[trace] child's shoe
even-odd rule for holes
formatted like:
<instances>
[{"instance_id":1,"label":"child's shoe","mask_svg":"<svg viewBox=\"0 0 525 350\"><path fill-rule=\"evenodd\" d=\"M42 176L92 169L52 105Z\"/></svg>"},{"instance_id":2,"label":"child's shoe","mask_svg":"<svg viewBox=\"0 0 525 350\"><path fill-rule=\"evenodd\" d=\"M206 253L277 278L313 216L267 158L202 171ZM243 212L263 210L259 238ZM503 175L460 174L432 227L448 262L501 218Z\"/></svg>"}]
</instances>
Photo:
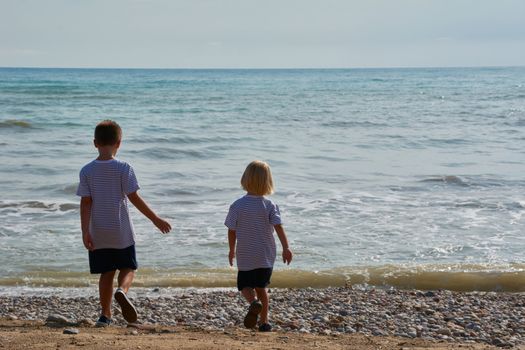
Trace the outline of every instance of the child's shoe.
<instances>
[{"instance_id":1,"label":"child's shoe","mask_svg":"<svg viewBox=\"0 0 525 350\"><path fill-rule=\"evenodd\" d=\"M103 315L102 314L96 322L95 327L107 327L111 325L112 320Z\"/></svg>"},{"instance_id":2,"label":"child's shoe","mask_svg":"<svg viewBox=\"0 0 525 350\"><path fill-rule=\"evenodd\" d=\"M138 317L136 309L128 298L124 291L120 288L118 288L115 293L114 296L116 301L117 301L121 308L122 314L125 320L129 323L131 323L136 322Z\"/></svg>"},{"instance_id":3,"label":"child's shoe","mask_svg":"<svg viewBox=\"0 0 525 350\"><path fill-rule=\"evenodd\" d=\"M244 326L247 328L253 328L257 325L257 321L259 313L262 311L262 304L257 300L256 300L252 302L244 319Z\"/></svg>"},{"instance_id":4,"label":"child's shoe","mask_svg":"<svg viewBox=\"0 0 525 350\"><path fill-rule=\"evenodd\" d=\"M262 332L271 332L272 328L272 326L270 324L266 323L259 325L259 331Z\"/></svg>"}]
</instances>

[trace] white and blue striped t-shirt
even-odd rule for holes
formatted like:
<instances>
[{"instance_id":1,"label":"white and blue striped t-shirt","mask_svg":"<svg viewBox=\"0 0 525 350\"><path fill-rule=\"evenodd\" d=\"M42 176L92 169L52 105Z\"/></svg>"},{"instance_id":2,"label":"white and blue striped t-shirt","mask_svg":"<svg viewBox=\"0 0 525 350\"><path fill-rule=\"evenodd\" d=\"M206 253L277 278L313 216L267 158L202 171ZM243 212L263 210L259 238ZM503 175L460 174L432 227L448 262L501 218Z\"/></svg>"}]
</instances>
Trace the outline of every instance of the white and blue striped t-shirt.
<instances>
[{"instance_id":1,"label":"white and blue striped t-shirt","mask_svg":"<svg viewBox=\"0 0 525 350\"><path fill-rule=\"evenodd\" d=\"M77 192L78 197L92 197L92 203L90 225L90 231L95 249L110 248L122 249L135 244L135 236L133 226L129 214L127 199L127 195L138 190L139 186L132 167L125 162L115 159L103 161L94 160L83 167L80 172L80 181Z\"/></svg>"},{"instance_id":2,"label":"white and blue striped t-shirt","mask_svg":"<svg viewBox=\"0 0 525 350\"><path fill-rule=\"evenodd\" d=\"M225 225L230 229L236 231L237 246L236 247L236 256L237 266L239 271L247 271L259 268L273 268L276 256L276 246L274 236L274 225L281 224L281 218L278 206L268 199L262 196L245 195L236 201L231 205L227 216L225 220Z\"/></svg>"}]
</instances>

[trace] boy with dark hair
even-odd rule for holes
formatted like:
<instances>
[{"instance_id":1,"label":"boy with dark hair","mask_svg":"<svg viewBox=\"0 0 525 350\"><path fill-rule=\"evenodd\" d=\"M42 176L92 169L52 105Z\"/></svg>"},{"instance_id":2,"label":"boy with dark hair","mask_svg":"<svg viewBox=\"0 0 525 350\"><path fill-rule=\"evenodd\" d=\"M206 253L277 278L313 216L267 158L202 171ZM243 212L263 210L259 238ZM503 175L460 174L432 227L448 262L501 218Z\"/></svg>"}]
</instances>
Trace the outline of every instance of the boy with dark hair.
<instances>
[{"instance_id":1,"label":"boy with dark hair","mask_svg":"<svg viewBox=\"0 0 525 350\"><path fill-rule=\"evenodd\" d=\"M132 167L127 163L115 158L117 152L120 146L122 137L122 130L116 122L109 120L105 120L96 125L94 144L98 150L99 156L82 168L77 193L81 198L80 210L82 234L84 246L89 250L90 273L95 274L100 274L99 285L99 292L101 308L101 315L96 324L100 328L111 324L111 305L113 294L113 282L116 270L119 270L118 279L118 287L114 296L121 308L124 319L129 323L137 322L137 311L126 295L132 283L135 271L138 267L135 254L135 235L129 214L127 199L163 233L168 233L171 229L170 224L156 215L137 193L139 186Z\"/></svg>"}]
</instances>

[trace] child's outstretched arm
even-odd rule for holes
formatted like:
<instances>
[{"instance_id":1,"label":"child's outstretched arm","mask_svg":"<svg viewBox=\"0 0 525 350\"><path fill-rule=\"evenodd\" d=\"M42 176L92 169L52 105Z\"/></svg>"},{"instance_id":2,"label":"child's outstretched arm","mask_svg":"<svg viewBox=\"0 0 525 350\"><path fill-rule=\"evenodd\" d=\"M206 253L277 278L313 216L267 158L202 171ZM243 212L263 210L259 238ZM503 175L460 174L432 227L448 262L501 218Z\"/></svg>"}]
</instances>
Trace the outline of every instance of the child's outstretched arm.
<instances>
[{"instance_id":1,"label":"child's outstretched arm","mask_svg":"<svg viewBox=\"0 0 525 350\"><path fill-rule=\"evenodd\" d=\"M233 260L235 256L236 235L236 231L234 230L229 229L228 232L229 253L229 262L230 266L233 266Z\"/></svg>"},{"instance_id":2,"label":"child's outstretched arm","mask_svg":"<svg viewBox=\"0 0 525 350\"><path fill-rule=\"evenodd\" d=\"M89 228L90 218L91 218L92 198L90 197L81 197L80 207L81 225L83 243L86 249L93 250L94 248Z\"/></svg>"},{"instance_id":3,"label":"child's outstretched arm","mask_svg":"<svg viewBox=\"0 0 525 350\"><path fill-rule=\"evenodd\" d=\"M140 196L136 191L132 193L128 194L128 198L133 205L144 215L151 220L154 225L163 233L167 233L171 230L171 226L168 222L157 216L155 212L149 208L149 207Z\"/></svg>"},{"instance_id":4,"label":"child's outstretched arm","mask_svg":"<svg viewBox=\"0 0 525 350\"><path fill-rule=\"evenodd\" d=\"M288 241L283 227L279 224L274 226L283 249L282 258L283 256L283 262L288 264L288 266L291 262L293 257L293 253L291 251L289 247Z\"/></svg>"}]
</instances>

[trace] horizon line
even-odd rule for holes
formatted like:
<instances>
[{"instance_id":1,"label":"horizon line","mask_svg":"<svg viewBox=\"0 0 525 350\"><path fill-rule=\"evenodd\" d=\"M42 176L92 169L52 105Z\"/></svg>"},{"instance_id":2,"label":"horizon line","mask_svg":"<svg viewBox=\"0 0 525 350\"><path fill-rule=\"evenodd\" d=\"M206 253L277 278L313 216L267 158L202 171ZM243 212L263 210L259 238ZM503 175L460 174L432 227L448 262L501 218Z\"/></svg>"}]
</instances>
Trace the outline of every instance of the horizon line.
<instances>
[{"instance_id":1,"label":"horizon line","mask_svg":"<svg viewBox=\"0 0 525 350\"><path fill-rule=\"evenodd\" d=\"M58 69L95 70L179 70L349 70L353 69L358 70L363 69L440 69L491 68L523 68L525 65L495 65L449 66L378 66L334 67L197 67L193 68L189 67L77 67L71 66L67 67L51 66L0 66L0 69Z\"/></svg>"}]
</instances>

